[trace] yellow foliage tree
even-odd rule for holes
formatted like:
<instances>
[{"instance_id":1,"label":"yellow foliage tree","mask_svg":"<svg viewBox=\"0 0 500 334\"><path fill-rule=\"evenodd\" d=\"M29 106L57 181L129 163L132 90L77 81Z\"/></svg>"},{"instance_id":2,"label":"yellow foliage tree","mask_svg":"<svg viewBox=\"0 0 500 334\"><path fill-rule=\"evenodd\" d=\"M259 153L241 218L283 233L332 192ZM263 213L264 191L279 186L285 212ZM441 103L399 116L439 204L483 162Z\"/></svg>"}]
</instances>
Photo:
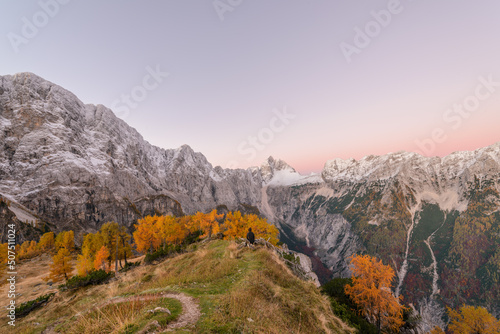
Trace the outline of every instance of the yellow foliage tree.
<instances>
[{"instance_id":1,"label":"yellow foliage tree","mask_svg":"<svg viewBox=\"0 0 500 334\"><path fill-rule=\"evenodd\" d=\"M104 241L100 233L89 233L84 236L81 249L83 254L77 256L77 267L78 275L83 276L94 270L94 264L95 258L97 253L104 244Z\"/></svg>"},{"instance_id":2,"label":"yellow foliage tree","mask_svg":"<svg viewBox=\"0 0 500 334\"><path fill-rule=\"evenodd\" d=\"M226 218L224 222L224 231L225 239L235 239L241 237L245 237L248 229L247 224L240 211L232 212L227 213Z\"/></svg>"},{"instance_id":3,"label":"yellow foliage tree","mask_svg":"<svg viewBox=\"0 0 500 334\"><path fill-rule=\"evenodd\" d=\"M18 254L17 252L17 254L20 259L21 259L25 258L28 251L28 250L30 243L29 241L26 241L21 244Z\"/></svg>"},{"instance_id":4,"label":"yellow foliage tree","mask_svg":"<svg viewBox=\"0 0 500 334\"><path fill-rule=\"evenodd\" d=\"M155 215L154 217L148 216L138 220L138 224L134 224L135 230L133 236L136 246L137 250L142 253L158 250L161 244L161 237L157 222L159 217Z\"/></svg>"},{"instance_id":5,"label":"yellow foliage tree","mask_svg":"<svg viewBox=\"0 0 500 334\"><path fill-rule=\"evenodd\" d=\"M157 226L160 234L161 239L164 244L179 244L185 239L189 232L188 228L178 219L172 216L160 216L157 222Z\"/></svg>"},{"instance_id":6,"label":"yellow foliage tree","mask_svg":"<svg viewBox=\"0 0 500 334\"><path fill-rule=\"evenodd\" d=\"M485 308L463 305L458 311L448 308L448 314L450 319L450 323L447 330L454 334L496 334L500 333L500 321L491 315Z\"/></svg>"},{"instance_id":7,"label":"yellow foliage tree","mask_svg":"<svg viewBox=\"0 0 500 334\"><path fill-rule=\"evenodd\" d=\"M58 234L55 239L55 247L56 251L59 251L59 249L64 248L68 249L71 253L74 249L74 233L71 229L70 231L64 231Z\"/></svg>"},{"instance_id":8,"label":"yellow foliage tree","mask_svg":"<svg viewBox=\"0 0 500 334\"><path fill-rule=\"evenodd\" d=\"M108 266L111 267L111 262L115 261L117 267L118 259L121 265L121 259L125 259L125 263L127 256L132 256L131 246L128 241L132 238L126 231L125 226L121 226L115 222L110 222L103 224L99 232L102 238L102 240L107 249L110 254L108 261L109 261Z\"/></svg>"},{"instance_id":9,"label":"yellow foliage tree","mask_svg":"<svg viewBox=\"0 0 500 334\"><path fill-rule=\"evenodd\" d=\"M351 261L353 276L352 285L345 285L345 292L362 311L363 315L378 328L379 334L382 328L384 328L397 332L403 324L403 315L404 307L398 303L399 301L391 292L392 281L395 275L393 269L389 266L384 265L382 261L368 255L356 255L351 257Z\"/></svg>"},{"instance_id":10,"label":"yellow foliage tree","mask_svg":"<svg viewBox=\"0 0 500 334\"><path fill-rule=\"evenodd\" d=\"M85 276L89 274L94 268L94 265L92 259L87 256L85 256L81 254L77 256L77 265L76 263L77 274L80 276Z\"/></svg>"},{"instance_id":11,"label":"yellow foliage tree","mask_svg":"<svg viewBox=\"0 0 500 334\"><path fill-rule=\"evenodd\" d=\"M39 253L36 241L32 240L33 241L25 241L20 247L18 255L19 259L29 259L39 255Z\"/></svg>"},{"instance_id":12,"label":"yellow foliage tree","mask_svg":"<svg viewBox=\"0 0 500 334\"><path fill-rule=\"evenodd\" d=\"M110 254L106 246L103 245L99 251L97 252L94 263L94 268L97 270L101 269L106 270L106 262L108 259L110 255Z\"/></svg>"},{"instance_id":13,"label":"yellow foliage tree","mask_svg":"<svg viewBox=\"0 0 500 334\"><path fill-rule=\"evenodd\" d=\"M27 250L28 255L30 255L30 257L35 256L33 255L38 255L38 252L37 245L36 241L33 240L29 242L29 246Z\"/></svg>"},{"instance_id":14,"label":"yellow foliage tree","mask_svg":"<svg viewBox=\"0 0 500 334\"><path fill-rule=\"evenodd\" d=\"M439 326L435 326L429 333L430 334L445 334L445 333Z\"/></svg>"},{"instance_id":15,"label":"yellow foliage tree","mask_svg":"<svg viewBox=\"0 0 500 334\"><path fill-rule=\"evenodd\" d=\"M55 240L54 233L52 232L47 232L41 236L38 246L39 250L46 252L51 250L54 249L55 245Z\"/></svg>"},{"instance_id":16,"label":"yellow foliage tree","mask_svg":"<svg viewBox=\"0 0 500 334\"><path fill-rule=\"evenodd\" d=\"M132 246L130 242L131 238L132 238L131 235L126 232L126 228L124 226L120 226L118 230L116 235L116 239L118 243L118 247L116 248L115 249L117 253L115 256L119 261L121 268L122 266L121 261L123 258L126 265L127 263L127 257L131 257L133 255L132 252Z\"/></svg>"},{"instance_id":17,"label":"yellow foliage tree","mask_svg":"<svg viewBox=\"0 0 500 334\"><path fill-rule=\"evenodd\" d=\"M279 232L277 228L266 221L266 219L260 218L256 215L252 214L248 215L243 215L238 211L234 212L229 212L226 216L223 227L224 231L225 239L245 238L249 228L252 228L256 238L262 238L268 241L276 246L279 240L278 237Z\"/></svg>"},{"instance_id":18,"label":"yellow foliage tree","mask_svg":"<svg viewBox=\"0 0 500 334\"><path fill-rule=\"evenodd\" d=\"M266 219L260 218L257 215L251 214L246 216L247 226L252 228L252 230L257 238L262 238L268 241L274 245L278 245L277 244L279 240L278 237L279 233L278 229L273 225L269 224Z\"/></svg>"},{"instance_id":19,"label":"yellow foliage tree","mask_svg":"<svg viewBox=\"0 0 500 334\"><path fill-rule=\"evenodd\" d=\"M192 218L192 225L197 227L204 233L202 237L208 236L210 238L213 234L217 234L219 231L219 221L223 216L223 214L217 214L217 210L214 210L207 214L201 212L197 212Z\"/></svg>"},{"instance_id":20,"label":"yellow foliage tree","mask_svg":"<svg viewBox=\"0 0 500 334\"><path fill-rule=\"evenodd\" d=\"M92 261L95 257L95 255L98 251L104 244L104 241L101 234L97 233L93 234L94 233L90 233L85 235L82 244L82 255L83 255L92 259Z\"/></svg>"},{"instance_id":21,"label":"yellow foliage tree","mask_svg":"<svg viewBox=\"0 0 500 334\"><path fill-rule=\"evenodd\" d=\"M71 258L70 251L66 248L62 247L64 248L60 248L57 254L53 256L53 263L50 270L49 279L51 279L55 282L60 281L63 277L67 281L71 277L71 273L73 269L71 262Z\"/></svg>"},{"instance_id":22,"label":"yellow foliage tree","mask_svg":"<svg viewBox=\"0 0 500 334\"><path fill-rule=\"evenodd\" d=\"M8 259L8 243L2 243L4 244L0 244L0 264L6 263Z\"/></svg>"},{"instance_id":23,"label":"yellow foliage tree","mask_svg":"<svg viewBox=\"0 0 500 334\"><path fill-rule=\"evenodd\" d=\"M4 244L0 244L0 279L6 268L4 264L6 264L8 260L8 243L2 243Z\"/></svg>"}]
</instances>

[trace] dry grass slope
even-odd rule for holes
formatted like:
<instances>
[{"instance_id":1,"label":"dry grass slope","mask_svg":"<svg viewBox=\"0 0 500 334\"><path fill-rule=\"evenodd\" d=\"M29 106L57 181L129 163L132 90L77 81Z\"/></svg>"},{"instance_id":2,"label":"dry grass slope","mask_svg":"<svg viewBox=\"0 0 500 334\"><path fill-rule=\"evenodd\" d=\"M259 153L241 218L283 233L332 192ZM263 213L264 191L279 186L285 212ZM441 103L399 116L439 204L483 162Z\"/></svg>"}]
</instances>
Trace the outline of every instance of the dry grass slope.
<instances>
[{"instance_id":1,"label":"dry grass slope","mask_svg":"<svg viewBox=\"0 0 500 334\"><path fill-rule=\"evenodd\" d=\"M144 332L155 320L160 326L160 331L166 330L169 323L175 322L182 312L182 306L171 299L154 299L131 302L111 304L110 299L170 293L181 293L194 297L201 309L201 318L192 327L175 329L177 333L352 333L355 332L332 314L329 302L312 283L302 281L295 277L277 255L265 249L252 250L248 248L238 249L235 243L220 241L192 245L190 251L154 265L136 267L130 271L119 275L117 279L103 286L89 287L76 292L59 292L47 305L19 320L14 330L4 323L0 324L0 332L19 333L129 333ZM165 314L153 314L144 312L158 306L166 307L174 311L169 319Z\"/></svg>"}]
</instances>

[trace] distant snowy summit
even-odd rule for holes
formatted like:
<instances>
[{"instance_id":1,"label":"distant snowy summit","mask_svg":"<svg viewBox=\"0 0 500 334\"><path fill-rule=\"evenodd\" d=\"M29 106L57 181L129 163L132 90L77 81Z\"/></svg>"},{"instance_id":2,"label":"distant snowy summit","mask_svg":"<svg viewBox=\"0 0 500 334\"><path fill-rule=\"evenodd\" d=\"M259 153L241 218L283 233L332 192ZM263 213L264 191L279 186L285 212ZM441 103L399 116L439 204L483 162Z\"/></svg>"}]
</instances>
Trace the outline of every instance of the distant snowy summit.
<instances>
[{"instance_id":1,"label":"distant snowy summit","mask_svg":"<svg viewBox=\"0 0 500 334\"><path fill-rule=\"evenodd\" d=\"M309 183L321 183L323 181L318 173L312 173L308 175L303 175L297 172L283 160L276 160L272 157L270 157L260 166L260 170L264 184L271 186L286 186L299 185Z\"/></svg>"}]
</instances>

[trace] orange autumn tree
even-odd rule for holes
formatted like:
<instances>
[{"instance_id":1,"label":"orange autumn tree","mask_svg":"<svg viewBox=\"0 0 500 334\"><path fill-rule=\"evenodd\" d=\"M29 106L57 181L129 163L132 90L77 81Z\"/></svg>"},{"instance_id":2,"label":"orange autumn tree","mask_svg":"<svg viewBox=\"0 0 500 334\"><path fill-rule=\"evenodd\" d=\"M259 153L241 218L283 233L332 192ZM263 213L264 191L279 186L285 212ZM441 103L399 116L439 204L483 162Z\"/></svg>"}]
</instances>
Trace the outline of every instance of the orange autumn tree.
<instances>
[{"instance_id":1,"label":"orange autumn tree","mask_svg":"<svg viewBox=\"0 0 500 334\"><path fill-rule=\"evenodd\" d=\"M241 237L245 237L248 230L247 226L247 222L239 211L231 212L227 213L226 218L224 222L224 231L225 239L235 239Z\"/></svg>"},{"instance_id":2,"label":"orange autumn tree","mask_svg":"<svg viewBox=\"0 0 500 334\"><path fill-rule=\"evenodd\" d=\"M22 244L18 253L19 260L20 259L29 259L34 257L38 255L39 253L36 241L32 240L33 241L26 241Z\"/></svg>"},{"instance_id":3,"label":"orange autumn tree","mask_svg":"<svg viewBox=\"0 0 500 334\"><path fill-rule=\"evenodd\" d=\"M0 244L0 265L6 263L7 263L8 257L8 243L2 243L4 244ZM0 267L4 267L2 266L0 266Z\"/></svg>"},{"instance_id":4,"label":"orange autumn tree","mask_svg":"<svg viewBox=\"0 0 500 334\"><path fill-rule=\"evenodd\" d=\"M54 233L52 232L48 232L42 235L38 244L38 247L41 251L45 252L54 249L55 245L55 240Z\"/></svg>"},{"instance_id":5,"label":"orange autumn tree","mask_svg":"<svg viewBox=\"0 0 500 334\"><path fill-rule=\"evenodd\" d=\"M275 245L279 242L278 235L279 233L277 228L269 223L264 219L253 214L247 215L243 215L238 211L234 212L229 212L226 216L223 227L224 231L225 239L245 238L249 228L251 228L257 238L262 238L269 241L271 244Z\"/></svg>"},{"instance_id":6,"label":"orange autumn tree","mask_svg":"<svg viewBox=\"0 0 500 334\"><path fill-rule=\"evenodd\" d=\"M463 305L458 311L448 308L448 314L450 318L450 322L448 329L451 333L456 334L496 334L500 333L500 322L483 307L476 307Z\"/></svg>"},{"instance_id":7,"label":"orange autumn tree","mask_svg":"<svg viewBox=\"0 0 500 334\"><path fill-rule=\"evenodd\" d=\"M67 281L70 277L73 267L71 263L71 255L69 249L62 247L64 248L60 248L57 254L53 256L53 263L50 270L49 279L51 279L55 282L60 281L63 277Z\"/></svg>"},{"instance_id":8,"label":"orange autumn tree","mask_svg":"<svg viewBox=\"0 0 500 334\"><path fill-rule=\"evenodd\" d=\"M126 228L114 222L107 222L101 226L100 230L96 233L89 233L84 236L81 248L82 253L78 255L77 264L78 276L85 276L95 269L94 263L96 259L96 255L103 245L106 247L109 253L108 260L108 268L112 268L112 261L115 261L115 270L118 270L118 263L123 269L122 260L124 258L126 266L128 257L132 256L132 248L129 242L132 237L126 232Z\"/></svg>"},{"instance_id":9,"label":"orange autumn tree","mask_svg":"<svg viewBox=\"0 0 500 334\"><path fill-rule=\"evenodd\" d=\"M95 258L97 253L101 248L104 244L103 236L99 233L89 233L84 236L82 245L81 249L83 254L78 255L77 264L77 270L79 276L84 276L88 274L94 270L94 266Z\"/></svg>"},{"instance_id":10,"label":"orange autumn tree","mask_svg":"<svg viewBox=\"0 0 500 334\"><path fill-rule=\"evenodd\" d=\"M430 334L445 334L445 333L439 326L435 326L429 333Z\"/></svg>"},{"instance_id":11,"label":"orange autumn tree","mask_svg":"<svg viewBox=\"0 0 500 334\"><path fill-rule=\"evenodd\" d=\"M3 273L7 271L7 268L5 264L8 262L8 243L2 243L4 244L0 244L0 279L1 277L2 279Z\"/></svg>"},{"instance_id":12,"label":"orange autumn tree","mask_svg":"<svg viewBox=\"0 0 500 334\"><path fill-rule=\"evenodd\" d=\"M131 237L126 231L125 225L124 227L115 222L107 222L101 226L99 233L101 235L104 245L107 248L110 255L108 261L109 261L108 265L111 269L112 261L115 261L115 269L117 270L118 264L118 260L121 266L121 260L124 259L126 263L127 256L132 256L132 251L131 246L129 243Z\"/></svg>"},{"instance_id":13,"label":"orange autumn tree","mask_svg":"<svg viewBox=\"0 0 500 334\"><path fill-rule=\"evenodd\" d=\"M160 235L161 240L164 246L168 244L180 244L186 237L190 232L187 227L181 219L177 219L173 216L161 216L157 221L157 225Z\"/></svg>"},{"instance_id":14,"label":"orange autumn tree","mask_svg":"<svg viewBox=\"0 0 500 334\"><path fill-rule=\"evenodd\" d=\"M65 248L69 250L70 252L74 250L74 231L70 230L71 231L64 231L58 234L55 238L55 249L57 252L61 248Z\"/></svg>"},{"instance_id":15,"label":"orange autumn tree","mask_svg":"<svg viewBox=\"0 0 500 334\"><path fill-rule=\"evenodd\" d=\"M110 252L108 251L107 247L103 245L97 253L95 258L94 265L95 270L99 270L101 269L106 270L106 262L110 256Z\"/></svg>"},{"instance_id":16,"label":"orange autumn tree","mask_svg":"<svg viewBox=\"0 0 500 334\"><path fill-rule=\"evenodd\" d=\"M76 263L77 274L82 277L88 275L94 268L94 264L91 258L82 254L81 254L77 256L77 265Z\"/></svg>"},{"instance_id":17,"label":"orange autumn tree","mask_svg":"<svg viewBox=\"0 0 500 334\"><path fill-rule=\"evenodd\" d=\"M160 233L157 222L161 218L155 215L156 216L148 216L138 220L138 224L134 224L135 230L133 233L133 237L136 245L137 251L144 253L150 252L158 250L162 242Z\"/></svg>"},{"instance_id":18,"label":"orange autumn tree","mask_svg":"<svg viewBox=\"0 0 500 334\"><path fill-rule=\"evenodd\" d=\"M199 212L192 216L191 221L191 230L196 230L196 229L200 230L204 233L202 237L208 236L210 238L212 234L216 234L220 232L219 225L219 221L223 216L223 214L217 214L217 210L213 209L210 213L206 214Z\"/></svg>"},{"instance_id":19,"label":"orange autumn tree","mask_svg":"<svg viewBox=\"0 0 500 334\"><path fill-rule=\"evenodd\" d=\"M279 241L278 237L279 233L278 229L273 225L269 224L266 219L258 217L257 215L252 214L244 216L247 222L247 226L252 228L256 238L262 238L268 241L272 244L276 246ZM248 228L247 228L244 236L245 238Z\"/></svg>"},{"instance_id":20,"label":"orange autumn tree","mask_svg":"<svg viewBox=\"0 0 500 334\"><path fill-rule=\"evenodd\" d=\"M345 292L362 311L363 315L373 324L377 327L379 334L383 328L397 332L403 324L403 314L404 308L399 302L398 298L394 297L391 291L392 281L395 275L394 270L389 266L384 265L382 261L368 255L355 255L351 257L351 263L353 275L352 285L345 285Z\"/></svg>"}]
</instances>

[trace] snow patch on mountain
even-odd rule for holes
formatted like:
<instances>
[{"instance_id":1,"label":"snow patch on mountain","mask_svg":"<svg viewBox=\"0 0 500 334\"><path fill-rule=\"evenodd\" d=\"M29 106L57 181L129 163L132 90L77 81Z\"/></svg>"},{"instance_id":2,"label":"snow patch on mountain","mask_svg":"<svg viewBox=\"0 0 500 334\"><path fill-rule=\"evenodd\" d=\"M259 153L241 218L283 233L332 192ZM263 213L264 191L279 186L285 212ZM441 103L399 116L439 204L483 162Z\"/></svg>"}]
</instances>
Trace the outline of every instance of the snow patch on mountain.
<instances>
[{"instance_id":1,"label":"snow patch on mountain","mask_svg":"<svg viewBox=\"0 0 500 334\"><path fill-rule=\"evenodd\" d=\"M272 157L269 157L260 167L260 171L263 181L263 185L272 186L293 186L311 183L322 183L324 182L319 173L312 173L308 175L303 175L299 173L285 162L282 160L276 160Z\"/></svg>"},{"instance_id":2,"label":"snow patch on mountain","mask_svg":"<svg viewBox=\"0 0 500 334\"><path fill-rule=\"evenodd\" d=\"M309 175L302 175L298 173L287 170L279 171L274 173L273 178L266 185L273 186L293 186L306 184L311 183L322 183L323 181L320 175L316 173L312 173Z\"/></svg>"}]
</instances>

